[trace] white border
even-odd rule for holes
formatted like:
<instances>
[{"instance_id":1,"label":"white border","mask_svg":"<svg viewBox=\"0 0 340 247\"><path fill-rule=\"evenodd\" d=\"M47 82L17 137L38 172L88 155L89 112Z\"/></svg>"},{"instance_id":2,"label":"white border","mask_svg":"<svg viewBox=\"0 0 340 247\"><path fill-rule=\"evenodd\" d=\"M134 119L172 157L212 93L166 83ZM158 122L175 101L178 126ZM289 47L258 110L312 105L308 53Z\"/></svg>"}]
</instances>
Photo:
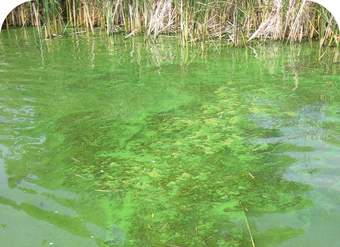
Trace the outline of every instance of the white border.
<instances>
[{"instance_id":1,"label":"white border","mask_svg":"<svg viewBox=\"0 0 340 247\"><path fill-rule=\"evenodd\" d=\"M0 32L4 21L5 21L6 17L10 14L10 12L18 6L26 2L32 1L30 0L0 0Z\"/></svg>"},{"instance_id":2,"label":"white border","mask_svg":"<svg viewBox=\"0 0 340 247\"><path fill-rule=\"evenodd\" d=\"M340 0L308 0L317 3L321 5L329 11L334 17L338 25L339 31L340 29Z\"/></svg>"}]
</instances>

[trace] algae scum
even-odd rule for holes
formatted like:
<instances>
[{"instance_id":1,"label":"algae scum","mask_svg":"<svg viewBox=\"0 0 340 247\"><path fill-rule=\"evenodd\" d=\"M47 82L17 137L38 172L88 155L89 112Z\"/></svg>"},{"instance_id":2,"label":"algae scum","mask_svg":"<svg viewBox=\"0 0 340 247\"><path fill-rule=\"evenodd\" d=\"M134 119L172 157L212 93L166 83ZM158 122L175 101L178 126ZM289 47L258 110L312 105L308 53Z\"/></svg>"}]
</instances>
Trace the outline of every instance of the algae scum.
<instances>
[{"instance_id":1,"label":"algae scum","mask_svg":"<svg viewBox=\"0 0 340 247\"><path fill-rule=\"evenodd\" d=\"M60 246L67 247L84 246L253 246L252 237L257 247L318 246L339 246L340 201L340 66L330 61L318 63L318 49L309 45L290 46L274 44L250 49L210 45L205 46L181 47L171 38L163 38L154 43L149 43L140 38L126 40L122 37L67 37L38 41L33 32L11 31L0 34L0 245L17 247Z\"/></svg>"}]
</instances>

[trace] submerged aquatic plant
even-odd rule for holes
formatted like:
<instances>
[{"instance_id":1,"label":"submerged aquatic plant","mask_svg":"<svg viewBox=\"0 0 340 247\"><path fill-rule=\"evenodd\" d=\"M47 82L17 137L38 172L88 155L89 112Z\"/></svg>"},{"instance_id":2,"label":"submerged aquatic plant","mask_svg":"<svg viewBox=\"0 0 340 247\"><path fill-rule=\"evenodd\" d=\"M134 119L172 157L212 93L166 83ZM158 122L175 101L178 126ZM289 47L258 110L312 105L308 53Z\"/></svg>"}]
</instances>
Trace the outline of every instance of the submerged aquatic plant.
<instances>
[{"instance_id":1,"label":"submerged aquatic plant","mask_svg":"<svg viewBox=\"0 0 340 247\"><path fill-rule=\"evenodd\" d=\"M309 39L319 39L321 45L331 45L338 44L339 36L338 29L335 22L329 13L321 7L305 0L241 1L234 1L205 0L199 1L177 0L108 0L104 1L86 0L52 0L37 0L20 6L9 15L6 21L6 26L35 26L43 29L45 37L52 37L58 34L67 32L69 27L84 29L92 33L97 28L109 34L124 31L128 37L141 33L154 38L162 34L179 34L183 43L213 39L226 40L236 45L241 45L255 38L263 38L298 41Z\"/></svg>"},{"instance_id":2,"label":"submerged aquatic plant","mask_svg":"<svg viewBox=\"0 0 340 247\"><path fill-rule=\"evenodd\" d=\"M197 104L148 116L140 122L110 121L103 119L102 126L92 125L88 119L99 119L96 112L87 112L81 115L72 115L60 120L58 131L63 133L66 142L75 148L72 152L75 158L69 172L71 181L75 180L72 176L82 177L89 190L110 193L114 199L112 206L112 220L127 233L125 246L250 246L253 241L253 231L248 220L248 215L304 208L309 203L301 195L307 187L282 179L282 173L287 166L293 162L291 158L280 155L276 157L276 151L285 148L279 144L255 144L250 141L251 133L256 132L258 137L281 134L277 130L261 128L243 116L263 111L270 115L270 109L248 106L235 88L224 86L217 88L209 100L201 104ZM86 156L82 149L75 149L84 146L92 146ZM92 163L87 163L91 156L96 158ZM291 230L291 235L300 234ZM88 180L95 181L89 184Z\"/></svg>"}]
</instances>

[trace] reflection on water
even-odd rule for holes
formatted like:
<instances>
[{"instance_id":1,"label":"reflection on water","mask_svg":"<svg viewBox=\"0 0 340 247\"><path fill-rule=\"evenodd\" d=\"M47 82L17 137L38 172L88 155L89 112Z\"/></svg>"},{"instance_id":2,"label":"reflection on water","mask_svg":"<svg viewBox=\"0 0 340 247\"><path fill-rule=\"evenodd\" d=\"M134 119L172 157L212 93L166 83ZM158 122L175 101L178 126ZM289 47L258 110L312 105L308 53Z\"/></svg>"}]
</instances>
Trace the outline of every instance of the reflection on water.
<instances>
[{"instance_id":1,"label":"reflection on water","mask_svg":"<svg viewBox=\"0 0 340 247\"><path fill-rule=\"evenodd\" d=\"M340 122L339 101L339 65L333 62L335 53L329 52L320 63L318 49L305 45L296 47L271 45L246 49L210 46L179 47L172 38L164 38L155 43L146 43L141 39L125 40L120 37L67 37L37 42L31 32L11 31L0 35L0 244L5 246L251 246L251 236L258 246L338 246L337 224L340 218L339 201Z\"/></svg>"}]
</instances>

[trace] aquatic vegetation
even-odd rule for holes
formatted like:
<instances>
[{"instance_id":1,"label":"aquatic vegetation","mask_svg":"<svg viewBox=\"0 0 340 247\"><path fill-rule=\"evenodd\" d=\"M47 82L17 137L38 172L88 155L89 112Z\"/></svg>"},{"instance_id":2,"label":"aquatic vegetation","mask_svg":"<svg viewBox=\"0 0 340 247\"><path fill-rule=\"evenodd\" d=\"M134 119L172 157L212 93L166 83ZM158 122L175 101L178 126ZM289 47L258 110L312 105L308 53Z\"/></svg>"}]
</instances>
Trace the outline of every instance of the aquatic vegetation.
<instances>
[{"instance_id":1,"label":"aquatic vegetation","mask_svg":"<svg viewBox=\"0 0 340 247\"><path fill-rule=\"evenodd\" d=\"M250 239L246 229L246 214L258 214L306 207L309 203L302 197L298 196L306 187L282 179L282 173L287 166L293 162L289 157L276 157L275 150L281 145L261 144L251 144L249 133L257 132L257 136L267 135L268 130L259 128L248 120L240 117L250 113L246 104L229 87L220 87L215 90L213 99L205 103L156 114L136 123L112 122L115 133L97 131L107 129L107 121L103 122L103 126L93 125L84 118L98 119L86 113L83 118L72 116L73 120L61 120L75 123L74 127L62 128L65 134L65 141L75 147L88 146L93 152L72 152L75 156L69 173L82 178L86 181L95 179L95 183L87 184L89 190L112 194L114 198L112 217L118 226L126 227L127 237L127 246L161 246L165 245L194 246L239 246L250 245ZM89 157L83 154L95 156L95 163L88 163ZM120 208L128 208L127 214L121 212ZM87 129L78 129L80 125ZM93 138L87 138L87 132ZM105 139L97 138L105 135ZM117 127L120 134L116 135Z\"/></svg>"},{"instance_id":2,"label":"aquatic vegetation","mask_svg":"<svg viewBox=\"0 0 340 247\"><path fill-rule=\"evenodd\" d=\"M243 45L255 38L265 38L296 41L319 39L321 45L338 45L339 36L336 24L331 15L323 8L310 2L291 0L257 1L225 1L211 0L195 1L173 0L132 0L127 1L117 0L113 1L73 0L60 1L36 0L30 3L20 6L9 15L6 21L6 26L35 26L43 33L46 38L56 37L60 34L82 32L82 29L93 33L97 28L109 34L121 32L125 32L127 37L142 33L153 39L162 34L169 35L178 33L183 43L215 39L227 41L235 45Z\"/></svg>"},{"instance_id":3,"label":"aquatic vegetation","mask_svg":"<svg viewBox=\"0 0 340 247\"><path fill-rule=\"evenodd\" d=\"M338 224L339 214L336 210L338 203L337 163L339 151L338 107L339 103L338 67L331 56L319 61L318 46L295 46L268 44L250 49L211 44L203 48L199 45L179 46L176 39L161 38L154 42L146 42L140 37L125 40L123 36L110 37L106 35L69 37L37 42L34 32L25 29L5 31L0 40L0 87L0 119L4 122L0 129L0 175L5 178L0 183L0 243L28 243L32 246L46 246L50 244L73 246L248 246L267 246L304 244L328 233L327 244L338 243L337 234L324 232ZM19 241L17 227L23 232L34 233L34 239ZM16 49L22 54L20 60L12 50ZM17 73L18 62L24 69L22 73ZM316 225L322 225L323 229L310 229Z\"/></svg>"}]
</instances>

